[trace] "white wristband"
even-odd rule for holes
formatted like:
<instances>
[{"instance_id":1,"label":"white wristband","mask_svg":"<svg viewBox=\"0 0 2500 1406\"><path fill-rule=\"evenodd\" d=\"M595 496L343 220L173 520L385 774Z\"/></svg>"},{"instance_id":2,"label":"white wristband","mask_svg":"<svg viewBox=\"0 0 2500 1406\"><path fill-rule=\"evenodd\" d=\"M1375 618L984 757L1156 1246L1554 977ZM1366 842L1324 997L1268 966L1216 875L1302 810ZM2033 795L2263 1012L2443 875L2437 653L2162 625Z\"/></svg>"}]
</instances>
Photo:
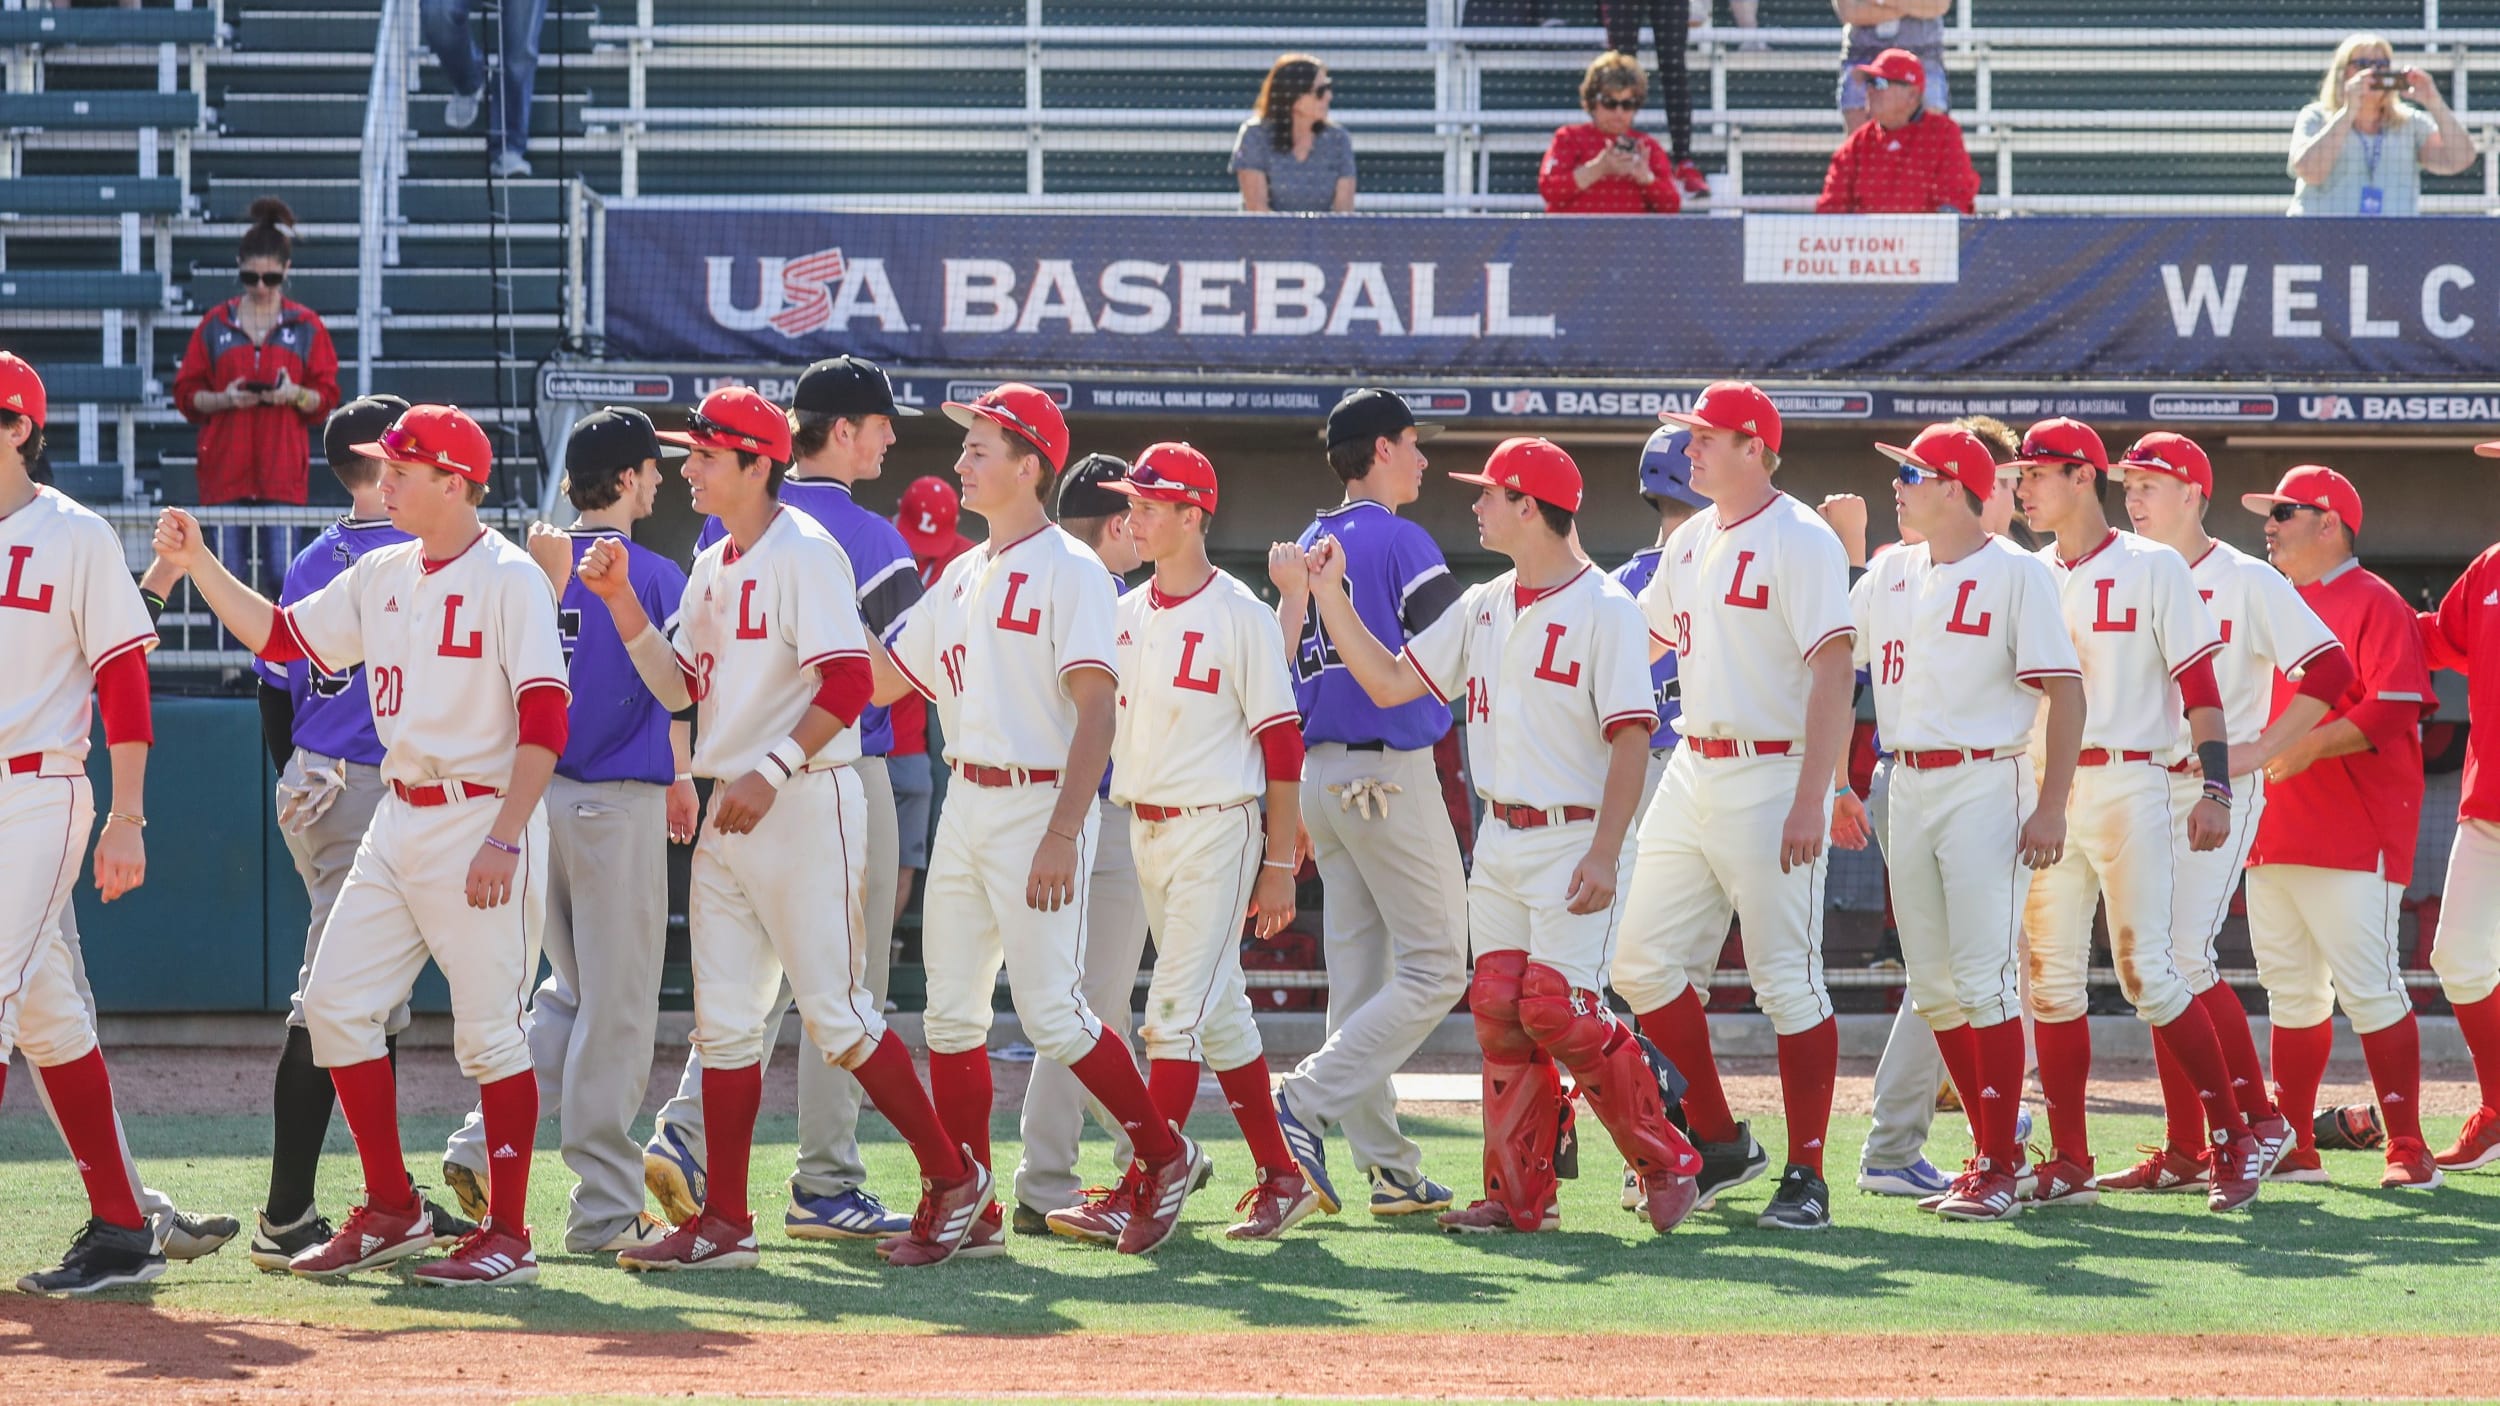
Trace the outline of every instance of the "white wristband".
<instances>
[{"instance_id":1,"label":"white wristband","mask_svg":"<svg viewBox=\"0 0 2500 1406\"><path fill-rule=\"evenodd\" d=\"M808 760L807 753L794 738L786 738L767 753L757 770L776 790L798 773Z\"/></svg>"}]
</instances>

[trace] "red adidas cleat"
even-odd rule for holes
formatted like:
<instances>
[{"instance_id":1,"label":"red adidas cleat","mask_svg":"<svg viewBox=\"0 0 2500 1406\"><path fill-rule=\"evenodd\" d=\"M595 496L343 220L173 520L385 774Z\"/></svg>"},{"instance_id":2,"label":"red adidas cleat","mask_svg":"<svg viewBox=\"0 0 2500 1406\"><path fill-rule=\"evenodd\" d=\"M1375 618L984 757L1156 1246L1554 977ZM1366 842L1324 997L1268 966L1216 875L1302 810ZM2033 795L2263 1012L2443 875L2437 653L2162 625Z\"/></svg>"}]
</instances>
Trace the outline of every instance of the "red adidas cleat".
<instances>
[{"instance_id":1,"label":"red adidas cleat","mask_svg":"<svg viewBox=\"0 0 2500 1406\"><path fill-rule=\"evenodd\" d=\"M2444 1171L2465 1171L2478 1169L2500 1159L2500 1113L2488 1106L2482 1106L2469 1116L2455 1145L2436 1156L2436 1163Z\"/></svg>"},{"instance_id":2,"label":"red adidas cleat","mask_svg":"<svg viewBox=\"0 0 2500 1406\"><path fill-rule=\"evenodd\" d=\"M418 1283L433 1286L470 1287L531 1284L537 1282L539 1270L527 1228L516 1234L503 1232L488 1219L460 1241L446 1257L417 1266L411 1275Z\"/></svg>"},{"instance_id":3,"label":"red adidas cleat","mask_svg":"<svg viewBox=\"0 0 2500 1406\"><path fill-rule=\"evenodd\" d=\"M365 1270L381 1267L434 1247L434 1231L429 1214L420 1200L403 1212L376 1208L369 1203L357 1206L348 1216L338 1233L325 1243L297 1254L288 1263L289 1270L298 1276L318 1280L334 1279Z\"/></svg>"}]
</instances>

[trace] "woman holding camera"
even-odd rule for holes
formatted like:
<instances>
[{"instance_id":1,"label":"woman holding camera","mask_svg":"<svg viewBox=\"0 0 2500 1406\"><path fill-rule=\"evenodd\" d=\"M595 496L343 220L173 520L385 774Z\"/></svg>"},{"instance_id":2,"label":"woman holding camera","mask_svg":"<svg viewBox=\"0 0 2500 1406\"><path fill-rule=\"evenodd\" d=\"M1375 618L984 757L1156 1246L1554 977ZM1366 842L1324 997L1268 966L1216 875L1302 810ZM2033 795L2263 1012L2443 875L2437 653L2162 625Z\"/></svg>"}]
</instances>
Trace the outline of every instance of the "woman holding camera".
<instances>
[{"instance_id":1,"label":"woman holding camera","mask_svg":"<svg viewBox=\"0 0 2500 1406\"><path fill-rule=\"evenodd\" d=\"M290 265L294 215L282 201L267 196L253 202L239 250L240 294L208 310L192 335L176 376L174 401L181 414L199 426L197 475L200 504L304 504L307 494L310 434L339 403L337 355L326 327L312 310L282 296Z\"/></svg>"},{"instance_id":2,"label":"woman holding camera","mask_svg":"<svg viewBox=\"0 0 2500 1406\"><path fill-rule=\"evenodd\" d=\"M1334 81L1318 60L1303 54L1287 54L1277 58L1261 87L1252 117L1241 125L1230 165L1237 178L1245 211L1299 213L1346 212L1354 207L1356 182L1354 150L1349 134L1329 120Z\"/></svg>"},{"instance_id":3,"label":"woman holding camera","mask_svg":"<svg viewBox=\"0 0 2500 1406\"><path fill-rule=\"evenodd\" d=\"M1592 120L1557 129L1542 162L1538 185L1548 213L1598 214L1677 213L1681 206L1672 157L1654 138L1635 129L1634 120L1647 95L1647 80L1636 58L1618 51L1600 55L1586 70L1580 88L1581 104Z\"/></svg>"},{"instance_id":4,"label":"woman holding camera","mask_svg":"<svg viewBox=\"0 0 2500 1406\"><path fill-rule=\"evenodd\" d=\"M2420 69L2396 66L2389 42L2373 34L2354 34L2341 43L2322 81L2318 98L2300 112L2286 165L2297 183L2290 215L2411 216L2418 214L2421 172L2452 176L2471 167L2477 155L2470 138L2429 75Z\"/></svg>"}]
</instances>

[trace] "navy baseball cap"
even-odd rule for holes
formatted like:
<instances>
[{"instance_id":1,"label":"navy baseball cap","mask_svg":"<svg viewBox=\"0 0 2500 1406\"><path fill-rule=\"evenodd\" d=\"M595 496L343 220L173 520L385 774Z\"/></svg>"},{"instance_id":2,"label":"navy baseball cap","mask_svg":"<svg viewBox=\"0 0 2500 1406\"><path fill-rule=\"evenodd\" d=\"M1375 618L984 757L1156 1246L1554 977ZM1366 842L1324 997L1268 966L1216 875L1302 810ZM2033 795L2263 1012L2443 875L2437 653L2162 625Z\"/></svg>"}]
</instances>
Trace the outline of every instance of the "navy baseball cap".
<instances>
[{"instance_id":1,"label":"navy baseball cap","mask_svg":"<svg viewBox=\"0 0 2500 1406\"><path fill-rule=\"evenodd\" d=\"M323 432L325 462L336 468L359 456L352 447L360 443L375 442L410 408L410 403L397 395L369 395L343 404L327 418Z\"/></svg>"},{"instance_id":2,"label":"navy baseball cap","mask_svg":"<svg viewBox=\"0 0 2500 1406\"><path fill-rule=\"evenodd\" d=\"M1350 391L1330 410L1321 436L1330 450L1349 442L1364 442L1384 437L1395 438L1408 428L1415 429L1418 441L1430 440L1445 428L1441 423L1419 423L1405 400L1392 391L1375 387L1362 387Z\"/></svg>"},{"instance_id":3,"label":"navy baseball cap","mask_svg":"<svg viewBox=\"0 0 2500 1406\"><path fill-rule=\"evenodd\" d=\"M564 474L578 485L633 470L648 460L684 456L685 450L662 444L648 415L637 409L609 406L578 420L566 442L564 454Z\"/></svg>"},{"instance_id":4,"label":"navy baseball cap","mask_svg":"<svg viewBox=\"0 0 2500 1406\"><path fill-rule=\"evenodd\" d=\"M1639 483L1643 494L1666 499L1696 509L1709 506L1711 501L1693 489L1690 483L1692 468L1688 452L1692 431L1684 426L1667 425L1653 432L1643 449L1639 465Z\"/></svg>"},{"instance_id":5,"label":"navy baseball cap","mask_svg":"<svg viewBox=\"0 0 2500 1406\"><path fill-rule=\"evenodd\" d=\"M1128 497L1106 486L1126 479L1132 470L1129 462L1111 454L1097 452L1086 455L1069 468L1060 479L1056 496L1055 516L1060 519L1105 517L1125 513L1131 503Z\"/></svg>"},{"instance_id":6,"label":"navy baseball cap","mask_svg":"<svg viewBox=\"0 0 2500 1406\"><path fill-rule=\"evenodd\" d=\"M897 404L887 374L876 364L858 356L847 354L815 362L804 372L793 391L791 408L803 415L835 417L859 417L873 414L894 417L918 416L923 412Z\"/></svg>"}]
</instances>

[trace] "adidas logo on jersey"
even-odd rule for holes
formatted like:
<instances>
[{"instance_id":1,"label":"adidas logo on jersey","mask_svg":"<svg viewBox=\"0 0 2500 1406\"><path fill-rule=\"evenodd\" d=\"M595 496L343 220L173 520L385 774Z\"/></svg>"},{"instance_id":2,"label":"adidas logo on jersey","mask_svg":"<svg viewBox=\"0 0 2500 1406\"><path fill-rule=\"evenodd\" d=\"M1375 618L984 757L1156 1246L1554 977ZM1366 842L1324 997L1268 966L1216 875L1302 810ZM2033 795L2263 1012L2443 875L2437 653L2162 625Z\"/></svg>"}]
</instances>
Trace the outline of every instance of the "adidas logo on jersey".
<instances>
[{"instance_id":1,"label":"adidas logo on jersey","mask_svg":"<svg viewBox=\"0 0 2500 1406\"><path fill-rule=\"evenodd\" d=\"M2481 603L2486 606L2500 606L2500 589L2496 589L2484 597Z\"/></svg>"},{"instance_id":2,"label":"adidas logo on jersey","mask_svg":"<svg viewBox=\"0 0 2500 1406\"><path fill-rule=\"evenodd\" d=\"M1119 635L1116 641L1117 646L1127 646L1133 643L1132 634L1124 629Z\"/></svg>"},{"instance_id":3,"label":"adidas logo on jersey","mask_svg":"<svg viewBox=\"0 0 2500 1406\"><path fill-rule=\"evenodd\" d=\"M491 1155L496 1159L515 1159L519 1155L511 1144L507 1143L497 1147Z\"/></svg>"},{"instance_id":4,"label":"adidas logo on jersey","mask_svg":"<svg viewBox=\"0 0 2500 1406\"><path fill-rule=\"evenodd\" d=\"M1479 613L1475 623L1479 625L1489 625L1491 620L1490 612L1487 610Z\"/></svg>"},{"instance_id":5,"label":"adidas logo on jersey","mask_svg":"<svg viewBox=\"0 0 2500 1406\"><path fill-rule=\"evenodd\" d=\"M1889 588L1891 592L1900 593L1906 591L1906 580L1898 580Z\"/></svg>"},{"instance_id":6,"label":"adidas logo on jersey","mask_svg":"<svg viewBox=\"0 0 2500 1406\"><path fill-rule=\"evenodd\" d=\"M400 607L394 595L387 602L384 613L399 613Z\"/></svg>"},{"instance_id":7,"label":"adidas logo on jersey","mask_svg":"<svg viewBox=\"0 0 2500 1406\"><path fill-rule=\"evenodd\" d=\"M1680 564L1691 564L1694 559L1692 552L1688 549L1680 559Z\"/></svg>"}]
</instances>

